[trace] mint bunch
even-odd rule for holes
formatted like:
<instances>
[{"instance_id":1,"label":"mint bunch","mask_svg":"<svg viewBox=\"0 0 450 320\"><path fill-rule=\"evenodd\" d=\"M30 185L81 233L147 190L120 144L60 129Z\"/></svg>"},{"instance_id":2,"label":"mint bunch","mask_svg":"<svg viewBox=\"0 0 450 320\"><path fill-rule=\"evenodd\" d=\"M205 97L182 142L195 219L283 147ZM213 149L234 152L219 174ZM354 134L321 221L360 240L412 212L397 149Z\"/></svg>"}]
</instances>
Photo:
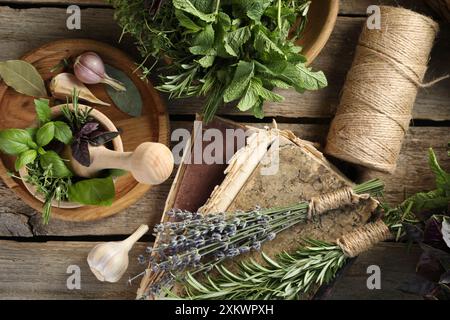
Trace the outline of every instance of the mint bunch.
<instances>
[{"instance_id":1,"label":"mint bunch","mask_svg":"<svg viewBox=\"0 0 450 320\"><path fill-rule=\"evenodd\" d=\"M272 0L169 0L156 2L137 0L128 1L118 0L110 0L116 8L116 18L125 31L137 38L137 45L145 60L152 56L158 59L163 58L170 61L161 79L163 83L157 88L173 97L206 96L204 115L206 121L210 121L221 105L225 103L235 103L240 111L249 111L259 118L264 117L263 104L267 101L279 102L283 100L282 96L271 91L275 88L293 88L297 91L316 90L327 86L326 76L320 71L314 71L306 65L306 59L301 53L302 48L295 45L305 24L310 1ZM145 76L152 70L142 66Z\"/></svg>"}]
</instances>

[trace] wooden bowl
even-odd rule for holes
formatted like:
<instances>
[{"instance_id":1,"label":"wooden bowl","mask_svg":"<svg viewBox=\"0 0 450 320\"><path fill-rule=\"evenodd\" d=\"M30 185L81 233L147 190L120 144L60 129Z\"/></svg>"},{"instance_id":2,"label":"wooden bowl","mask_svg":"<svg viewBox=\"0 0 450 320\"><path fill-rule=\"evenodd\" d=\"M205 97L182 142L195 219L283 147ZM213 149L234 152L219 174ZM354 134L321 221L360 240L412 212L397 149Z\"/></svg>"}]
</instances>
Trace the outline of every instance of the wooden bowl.
<instances>
[{"instance_id":1,"label":"wooden bowl","mask_svg":"<svg viewBox=\"0 0 450 320\"><path fill-rule=\"evenodd\" d=\"M99 111L94 109L90 112L90 116L99 122L101 126L109 131L117 131L117 129L111 120L105 115ZM65 201L58 202L53 200L52 207L70 209L77 208L85 206L84 205L77 203ZM38 200L44 204L45 200L41 194L37 192L37 190L35 186L25 182L24 183L25 188ZM118 136L112 140L112 146L115 151L123 152L123 143L121 138L122 137ZM52 119L62 116L62 107L66 105L59 105L52 108ZM28 171L26 167L24 167L19 170L19 174L24 182L26 177L28 175ZM78 106L81 110L90 108L89 106L78 104ZM72 104L69 104L69 108L72 108Z\"/></svg>"},{"instance_id":2,"label":"wooden bowl","mask_svg":"<svg viewBox=\"0 0 450 320\"><path fill-rule=\"evenodd\" d=\"M140 80L141 73L137 71L135 62L121 51L109 45L96 41L84 39L72 39L52 42L32 51L20 59L32 63L47 83L60 71L50 71L64 59L73 58L86 51L93 51L99 54L105 63L124 72L131 79L138 89L143 100L142 115L138 117L131 117L117 108L106 92L104 85L87 85L96 97L111 104L110 107L100 106L96 107L112 121L116 127L122 130L121 136L125 152L135 150L138 145L144 142L158 142L169 145L169 123L167 111L158 94L150 82ZM52 211L52 218L70 221L87 221L100 219L118 213L131 205L141 198L152 186L138 183L131 175L127 174L118 178L115 184L116 194L114 203L111 207L85 206L70 209L54 207ZM34 98L19 94L4 84L0 82L0 130L10 128L26 128L31 126L36 118L34 102ZM19 197L29 205L40 212L42 211L42 203L29 192L21 180L12 178L7 172L14 171L14 165L15 157L0 154L0 176L8 187L12 189Z\"/></svg>"},{"instance_id":3,"label":"wooden bowl","mask_svg":"<svg viewBox=\"0 0 450 320\"><path fill-rule=\"evenodd\" d=\"M303 35L296 43L298 45L303 47L302 54L306 56L308 60L308 64L312 63L324 47L330 36L334 28L337 18L339 10L339 0L312 0L312 2L308 14L308 20Z\"/></svg>"}]
</instances>

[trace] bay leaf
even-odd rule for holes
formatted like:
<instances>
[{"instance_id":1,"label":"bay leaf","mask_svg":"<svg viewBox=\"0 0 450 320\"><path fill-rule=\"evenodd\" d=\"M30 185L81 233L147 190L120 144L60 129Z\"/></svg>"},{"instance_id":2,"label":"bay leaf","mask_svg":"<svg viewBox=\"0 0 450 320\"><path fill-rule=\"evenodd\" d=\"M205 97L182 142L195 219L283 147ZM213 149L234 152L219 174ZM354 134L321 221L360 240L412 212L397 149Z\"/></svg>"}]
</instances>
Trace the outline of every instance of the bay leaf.
<instances>
[{"instance_id":1,"label":"bay leaf","mask_svg":"<svg viewBox=\"0 0 450 320\"><path fill-rule=\"evenodd\" d=\"M109 65L105 65L105 69L107 74L111 77L121 82L125 87L127 91L118 91L113 88L109 86L105 87L108 94L116 106L122 111L133 117L137 117L141 116L142 110L142 98L138 89L131 79L122 71L115 68Z\"/></svg>"},{"instance_id":2,"label":"bay leaf","mask_svg":"<svg viewBox=\"0 0 450 320\"><path fill-rule=\"evenodd\" d=\"M47 92L42 77L33 65L25 61L21 60L9 60L7 61L0 62L0 75L4 82L18 92L29 96L36 97L47 97Z\"/></svg>"}]
</instances>

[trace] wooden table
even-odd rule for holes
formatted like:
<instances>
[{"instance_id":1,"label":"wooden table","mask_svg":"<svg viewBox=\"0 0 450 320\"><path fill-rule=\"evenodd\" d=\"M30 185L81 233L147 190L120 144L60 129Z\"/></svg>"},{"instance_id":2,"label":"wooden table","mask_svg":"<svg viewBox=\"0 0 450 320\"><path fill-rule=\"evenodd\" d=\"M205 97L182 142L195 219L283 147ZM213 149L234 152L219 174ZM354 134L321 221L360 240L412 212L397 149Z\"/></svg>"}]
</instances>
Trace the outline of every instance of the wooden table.
<instances>
[{"instance_id":1,"label":"wooden table","mask_svg":"<svg viewBox=\"0 0 450 320\"><path fill-rule=\"evenodd\" d=\"M0 299L62 299L134 299L139 279L130 286L126 284L127 277L117 284L103 284L96 280L87 267L86 255L96 242L122 239L142 223L152 226L159 221L171 181L153 188L140 200L128 209L112 217L97 222L75 223L54 220L47 226L41 225L41 216L18 198L0 181ZM137 57L128 38L118 44L121 31L113 19L113 10L101 0L2 0L0 7L0 60L16 59L29 50L53 40L65 38L90 38L110 43ZM342 0L337 25L327 45L313 66L324 71L329 78L329 87L318 92L311 92L301 95L290 91L284 92L286 99L282 104L265 106L266 117L263 121L268 124L274 116L282 128L289 128L302 138L323 143L347 72L351 64L355 45L364 20L366 8L373 3L398 4L432 15L422 1L408 0ZM417 191L426 190L433 187L434 181L427 164L427 148L434 148L444 168L450 169L450 161L446 154L447 143L450 139L450 81L445 81L431 88L421 91L414 107L414 120L404 144L396 172L392 176L365 172L364 176L380 176L387 184L386 199L392 203L399 203L407 196ZM418 298L400 292L397 287L404 281L414 279L414 264L419 253L417 249L407 252L405 245L386 243L359 257L337 282L331 298ZM442 31L433 52L427 79L450 73L450 29L448 24ZM189 127L202 104L200 100L167 101L172 128ZM66 30L66 8L69 3L82 6L82 29L73 31ZM366 269L369 264L378 264L382 269L382 290L368 291L365 285L367 276ZM69 265L79 265L81 269L81 290L67 290L66 281L69 276L66 272ZM146 248L146 242L139 242L132 251L128 273L131 277L143 270L135 258ZM254 118L237 112L233 109L222 109L220 114L240 122L256 122ZM153 240L149 236L144 241ZM361 175L352 178L362 179Z\"/></svg>"}]
</instances>

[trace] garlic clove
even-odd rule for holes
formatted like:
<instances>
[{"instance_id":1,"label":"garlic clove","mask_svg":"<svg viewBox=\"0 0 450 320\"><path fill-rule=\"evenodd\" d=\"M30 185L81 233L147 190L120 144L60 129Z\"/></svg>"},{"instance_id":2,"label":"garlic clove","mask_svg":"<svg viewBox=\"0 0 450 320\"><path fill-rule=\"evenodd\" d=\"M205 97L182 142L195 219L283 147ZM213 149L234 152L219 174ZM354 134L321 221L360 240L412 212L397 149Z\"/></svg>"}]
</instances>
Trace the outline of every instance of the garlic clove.
<instances>
[{"instance_id":1,"label":"garlic clove","mask_svg":"<svg viewBox=\"0 0 450 320\"><path fill-rule=\"evenodd\" d=\"M73 96L73 90L76 89L79 94L79 99L81 99L92 103L106 106L110 106L110 104L99 99L80 81L72 74L68 73L60 73L54 77L51 81L50 86L50 90L54 98L65 99Z\"/></svg>"},{"instance_id":2,"label":"garlic clove","mask_svg":"<svg viewBox=\"0 0 450 320\"><path fill-rule=\"evenodd\" d=\"M108 282L114 283L120 280L123 275L126 271L129 263L128 252L121 242L107 242L109 243L100 244L94 247L89 254L87 260L89 267L99 281Z\"/></svg>"},{"instance_id":3,"label":"garlic clove","mask_svg":"<svg viewBox=\"0 0 450 320\"><path fill-rule=\"evenodd\" d=\"M128 268L129 261L128 254L135 242L145 234L150 228L146 225L141 225L135 232L126 239L120 242L109 242L96 245L88 254L87 261L90 268L98 280L102 281L111 282L113 283L119 281Z\"/></svg>"}]
</instances>

